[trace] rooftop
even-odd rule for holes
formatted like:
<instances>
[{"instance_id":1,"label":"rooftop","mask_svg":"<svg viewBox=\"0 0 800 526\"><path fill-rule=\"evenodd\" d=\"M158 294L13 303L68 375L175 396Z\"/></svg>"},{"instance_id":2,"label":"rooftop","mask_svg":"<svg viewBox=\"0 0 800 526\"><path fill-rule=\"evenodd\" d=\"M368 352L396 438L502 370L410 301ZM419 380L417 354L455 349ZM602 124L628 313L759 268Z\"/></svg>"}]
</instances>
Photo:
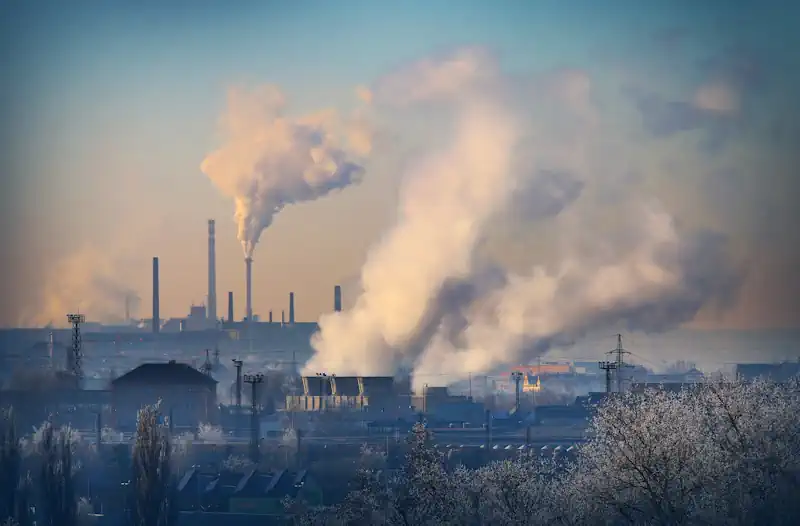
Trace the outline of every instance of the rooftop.
<instances>
[{"instance_id":1,"label":"rooftop","mask_svg":"<svg viewBox=\"0 0 800 526\"><path fill-rule=\"evenodd\" d=\"M214 387L218 382L187 364L172 361L164 363L145 363L112 381L113 386L136 384L161 384L200 385Z\"/></svg>"}]
</instances>

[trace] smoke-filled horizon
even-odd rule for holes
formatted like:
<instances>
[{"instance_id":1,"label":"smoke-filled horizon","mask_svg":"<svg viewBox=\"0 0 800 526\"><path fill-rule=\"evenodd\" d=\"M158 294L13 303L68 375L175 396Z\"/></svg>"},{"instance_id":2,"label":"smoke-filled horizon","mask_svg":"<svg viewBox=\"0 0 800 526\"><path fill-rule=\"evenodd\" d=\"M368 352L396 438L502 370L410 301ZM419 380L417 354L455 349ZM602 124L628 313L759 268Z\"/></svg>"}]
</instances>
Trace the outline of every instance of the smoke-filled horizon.
<instances>
[{"instance_id":1,"label":"smoke-filled horizon","mask_svg":"<svg viewBox=\"0 0 800 526\"><path fill-rule=\"evenodd\" d=\"M600 11L593 1L489 3L463 0L455 14L450 4L410 0L388 13L381 3L357 1L319 5L260 3L208 6L126 3L99 6L14 3L0 22L9 53L0 66L7 81L0 95L2 200L0 327L66 325L65 313L79 310L88 320L114 323L124 318L128 292L142 299L127 301L132 318L150 317L152 256L160 257L162 319L185 317L191 305L206 303L207 219L217 220L217 295L234 292L236 319L245 311L243 252L254 252L252 307L261 318L287 308L289 292L295 292L297 320L311 322L332 311L332 287L342 283L345 309L366 313L355 321L327 322L326 342L337 340L335 326L353 324L387 346L390 361L426 363L425 356L458 355L486 344L463 325L516 327L496 320L495 310L519 311L524 336L531 332L531 302L505 292L553 287L561 323L537 326L535 342L550 332L579 336L583 325L604 327L617 318L623 333L628 315L602 317L571 309L561 298L573 298L601 268L641 269L649 256L677 282L706 272L662 253L677 253L724 260L724 280L707 282L693 302L664 285L658 295L678 298L656 318L675 320L691 317L689 304L710 298L691 318L676 323L690 328L750 330L800 326L798 211L799 76L795 6L782 2L637 2L622 0ZM661 217L676 235L642 249L643 229ZM383 321L369 306L385 297L408 312ZM401 241L415 237L443 252L404 254ZM499 346L527 356L531 343L515 336ZM429 269L421 282L399 262L412 260ZM454 181L460 185L447 200L428 190ZM401 273L395 288L376 284L387 269ZM501 161L494 168L479 164L485 151ZM462 60L448 71L442 61L460 51ZM489 174L498 182L482 187L479 177ZM717 300L717 288L730 289L730 297ZM464 177L447 177L450 167Z\"/></svg>"},{"instance_id":2,"label":"smoke-filled horizon","mask_svg":"<svg viewBox=\"0 0 800 526\"><path fill-rule=\"evenodd\" d=\"M370 251L361 273L362 291L351 310L323 315L312 344L316 352L305 369L344 375L392 375L406 367L425 379L447 374L451 379L524 362L547 352L554 342L569 342L597 328L624 326L629 330L666 330L692 320L705 305L729 306L741 281L722 234L681 227L653 194L612 178L598 178L590 149L598 141L599 126L593 106L591 80L584 75L560 71L543 82L517 79L503 74L496 59L484 49L473 47L414 63L380 79L373 88L375 109L411 111L443 111L453 121L449 138L416 159L402 175L396 221ZM528 223L545 222L558 240L550 268L539 263L520 275L478 252L482 242L499 219L516 226L519 216L506 213L513 207L525 209ZM550 132L535 102L557 104L572 114L562 130ZM616 222L611 228L597 229L594 225L608 218ZM613 202L609 195L623 195L627 201Z\"/></svg>"}]
</instances>

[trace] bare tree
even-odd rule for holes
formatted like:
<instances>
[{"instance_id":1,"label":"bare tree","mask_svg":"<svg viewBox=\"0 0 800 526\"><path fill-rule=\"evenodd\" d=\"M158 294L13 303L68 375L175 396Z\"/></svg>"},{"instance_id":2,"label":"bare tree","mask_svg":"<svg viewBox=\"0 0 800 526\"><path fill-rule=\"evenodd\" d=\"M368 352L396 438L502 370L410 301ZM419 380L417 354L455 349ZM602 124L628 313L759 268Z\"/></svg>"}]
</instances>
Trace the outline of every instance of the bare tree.
<instances>
[{"instance_id":1,"label":"bare tree","mask_svg":"<svg viewBox=\"0 0 800 526\"><path fill-rule=\"evenodd\" d=\"M171 446L168 430L159 423L159 409L157 405L143 407L138 414L136 437L133 451L132 506L130 513L132 526L170 526L176 522L177 511L174 505L175 483L170 462Z\"/></svg>"}]
</instances>

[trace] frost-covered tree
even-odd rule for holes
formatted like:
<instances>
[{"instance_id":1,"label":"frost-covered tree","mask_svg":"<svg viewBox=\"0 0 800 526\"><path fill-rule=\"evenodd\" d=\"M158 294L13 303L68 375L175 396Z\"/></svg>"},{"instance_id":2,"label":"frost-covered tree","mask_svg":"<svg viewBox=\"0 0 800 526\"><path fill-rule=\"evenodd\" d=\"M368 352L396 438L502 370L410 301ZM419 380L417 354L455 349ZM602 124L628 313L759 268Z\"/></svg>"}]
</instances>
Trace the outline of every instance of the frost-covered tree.
<instances>
[{"instance_id":1,"label":"frost-covered tree","mask_svg":"<svg viewBox=\"0 0 800 526\"><path fill-rule=\"evenodd\" d=\"M49 422L45 422L37 431L36 443L38 452L40 456L40 463L38 484L39 488L39 518L36 523L46 526L75 526L77 521L77 497L74 481L74 476L77 465L75 461L75 451L77 440L73 431L68 427L57 429Z\"/></svg>"},{"instance_id":2,"label":"frost-covered tree","mask_svg":"<svg viewBox=\"0 0 800 526\"><path fill-rule=\"evenodd\" d=\"M16 431L12 409L5 409L0 416L0 521L5 521L15 517L16 513L17 490L21 475L22 455L20 441Z\"/></svg>"},{"instance_id":3,"label":"frost-covered tree","mask_svg":"<svg viewBox=\"0 0 800 526\"><path fill-rule=\"evenodd\" d=\"M591 441L582 448L577 461L562 484L565 499L576 504L570 521L580 524L611 522L633 524L800 524L796 500L788 497L800 492L800 436L800 398L796 383L787 385L759 381L754 383L734 382L709 383L675 393L654 390L610 399L600 408L591 426Z\"/></svg>"},{"instance_id":4,"label":"frost-covered tree","mask_svg":"<svg viewBox=\"0 0 800 526\"><path fill-rule=\"evenodd\" d=\"M13 409L3 409L0 415L0 521L13 523L19 526L30 526L34 523L31 511L32 483L29 475L23 475L23 452L21 442L16 430Z\"/></svg>"},{"instance_id":5,"label":"frost-covered tree","mask_svg":"<svg viewBox=\"0 0 800 526\"><path fill-rule=\"evenodd\" d=\"M257 467L249 458L239 455L229 455L221 464L221 468L226 471L243 474L251 471Z\"/></svg>"},{"instance_id":6,"label":"frost-covered tree","mask_svg":"<svg viewBox=\"0 0 800 526\"><path fill-rule=\"evenodd\" d=\"M177 510L174 505L175 482L171 464L172 448L168 431L165 427L159 424L159 404L152 406L146 406L138 412L136 436L133 451L133 470L131 484L133 493L130 514L134 526L169 526L175 523L177 516Z\"/></svg>"},{"instance_id":7,"label":"frost-covered tree","mask_svg":"<svg viewBox=\"0 0 800 526\"><path fill-rule=\"evenodd\" d=\"M355 488L335 510L314 510L303 519L305 524L406 524L513 525L714 525L800 524L800 387L797 383L777 384L764 381L748 382L707 383L678 392L654 390L610 398L599 408L590 428L588 440L568 461L521 456L472 470L461 467L448 471L426 428L418 424L411 433L405 467L396 475L363 465Z\"/></svg>"}]
</instances>

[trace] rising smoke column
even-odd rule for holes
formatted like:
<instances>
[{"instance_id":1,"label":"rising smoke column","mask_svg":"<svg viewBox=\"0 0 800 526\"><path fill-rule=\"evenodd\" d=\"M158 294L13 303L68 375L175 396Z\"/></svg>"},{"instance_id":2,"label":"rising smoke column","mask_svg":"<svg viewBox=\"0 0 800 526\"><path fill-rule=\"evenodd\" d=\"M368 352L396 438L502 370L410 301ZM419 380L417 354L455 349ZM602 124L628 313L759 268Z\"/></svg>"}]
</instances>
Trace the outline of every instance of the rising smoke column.
<instances>
[{"instance_id":1,"label":"rising smoke column","mask_svg":"<svg viewBox=\"0 0 800 526\"><path fill-rule=\"evenodd\" d=\"M572 341L594 330L622 326L630 330L665 330L692 319L701 307L711 300L727 301L741 278L727 262L725 239L709 233L682 234L671 216L654 201L633 204L626 210L631 220L612 236L599 236L589 245L580 242L579 237L595 234L588 217L575 214L558 223L560 233L564 238L559 263L552 271L537 265L524 275L508 274L505 284L469 305L466 311L449 313L454 316L464 316L466 329L455 339L441 329L431 340L416 365L416 372L426 379L434 379L445 373L450 381L467 378L470 372L487 371L525 362L548 351L554 343Z\"/></svg>"},{"instance_id":2,"label":"rising smoke column","mask_svg":"<svg viewBox=\"0 0 800 526\"><path fill-rule=\"evenodd\" d=\"M660 330L691 320L700 308L713 299L723 300L738 286L739 276L729 267L724 239L711 235L681 231L667 211L630 188L623 174L626 161L607 151L590 96L591 81L585 74L567 71L527 86L511 86L484 52L470 48L440 60L424 60L383 79L374 89L376 106L414 105L437 110L445 100L455 115L454 137L444 149L432 152L405 174L396 223L371 251L361 273L362 293L351 310L323 316L312 344L317 352L305 369L307 373L323 371L339 374L393 374L402 366L413 365L416 376L432 383L443 372L451 380L536 357L558 342L573 340L594 329L623 325L632 330ZM484 264L477 251L495 216L520 205L526 211L509 218L526 221L551 220L557 248L548 265L536 265L522 275ZM551 110L559 104L568 111L552 114ZM529 90L541 87L538 100Z\"/></svg>"},{"instance_id":3,"label":"rising smoke column","mask_svg":"<svg viewBox=\"0 0 800 526\"><path fill-rule=\"evenodd\" d=\"M432 152L406 173L400 195L397 223L371 251L361 273L362 294L350 311L323 316L320 321L320 331L311 342L317 352L306 367L306 371L329 371L338 374L393 374L398 366L409 361L409 355L422 326L432 315L438 295L448 279L470 276L475 250L487 222L508 199L515 185L516 172L511 169L512 156L518 137L516 121L502 100L502 87L493 61L479 49L468 49L438 60L422 61L385 78L376 86L375 101L379 105L408 107L412 105L444 102L454 114L455 130L453 139L443 150Z\"/></svg>"},{"instance_id":4,"label":"rising smoke column","mask_svg":"<svg viewBox=\"0 0 800 526\"><path fill-rule=\"evenodd\" d=\"M235 219L238 225L238 238L242 244L246 257L251 257L262 233L272 222L274 216L286 205L315 199L359 181L364 169L356 160L358 155L367 153L370 147L369 134L365 132L363 118L344 123L332 109L298 118L289 118L283 113L287 102L277 87L269 85L250 91L231 89L228 96L228 105L221 122L224 145L209 155L202 162L201 169L225 195L233 198L235 205Z\"/></svg>"}]
</instances>

